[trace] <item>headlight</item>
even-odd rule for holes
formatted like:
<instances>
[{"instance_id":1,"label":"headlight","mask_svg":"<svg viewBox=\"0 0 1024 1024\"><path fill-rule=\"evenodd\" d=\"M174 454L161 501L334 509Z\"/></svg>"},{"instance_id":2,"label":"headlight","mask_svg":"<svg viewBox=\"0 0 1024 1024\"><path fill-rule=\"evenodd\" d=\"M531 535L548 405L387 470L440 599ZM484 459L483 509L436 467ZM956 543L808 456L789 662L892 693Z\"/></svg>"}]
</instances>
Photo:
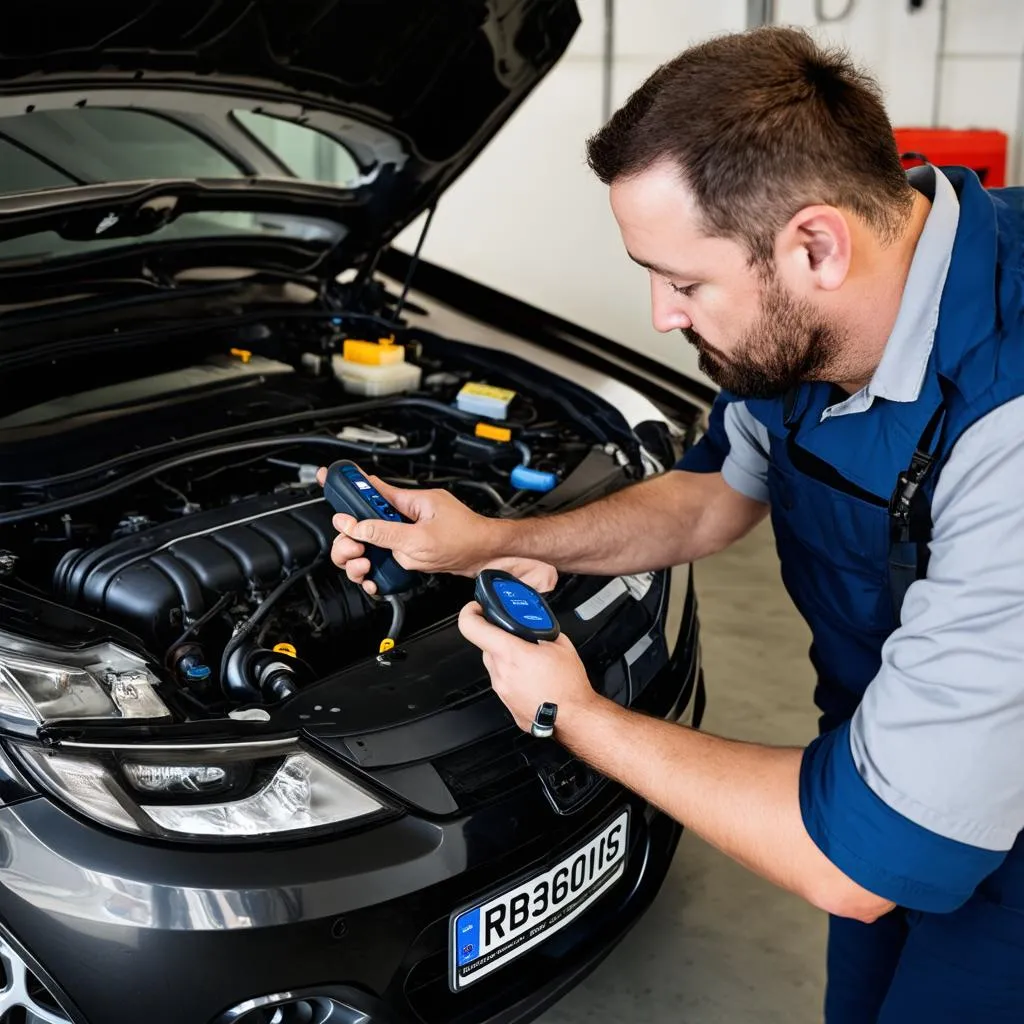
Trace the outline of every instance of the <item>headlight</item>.
<instances>
[{"instance_id":1,"label":"headlight","mask_svg":"<svg viewBox=\"0 0 1024 1024\"><path fill-rule=\"evenodd\" d=\"M387 810L374 796L295 743L286 741L281 745L246 745L176 753L147 753L143 746L127 756L114 752L92 756L47 751L39 747L17 744L16 749L29 770L50 793L91 819L121 829L158 836L225 839L270 836L325 828L378 815Z\"/></svg>"},{"instance_id":2,"label":"headlight","mask_svg":"<svg viewBox=\"0 0 1024 1024\"><path fill-rule=\"evenodd\" d=\"M158 680L148 669L142 659L111 643L102 643L78 650L64 650L30 642L9 634L0 633L0 714L14 720L34 724L60 719L139 719L154 720L170 718L170 712L157 693Z\"/></svg>"}]
</instances>

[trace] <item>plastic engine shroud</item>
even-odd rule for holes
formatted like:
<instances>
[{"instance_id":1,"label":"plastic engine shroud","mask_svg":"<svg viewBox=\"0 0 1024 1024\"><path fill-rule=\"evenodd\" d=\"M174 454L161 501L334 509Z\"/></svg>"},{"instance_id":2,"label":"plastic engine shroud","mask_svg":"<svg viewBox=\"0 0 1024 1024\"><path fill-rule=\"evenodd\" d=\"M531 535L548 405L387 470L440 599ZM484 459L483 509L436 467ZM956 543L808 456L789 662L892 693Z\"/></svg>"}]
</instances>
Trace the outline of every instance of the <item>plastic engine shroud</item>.
<instances>
[{"instance_id":1,"label":"plastic engine shroud","mask_svg":"<svg viewBox=\"0 0 1024 1024\"><path fill-rule=\"evenodd\" d=\"M207 511L120 538L101 547L67 552L54 571L54 590L68 603L125 624L143 636L168 645L182 631L181 611L195 620L225 593L233 591L244 597L252 587L266 591L281 582L285 575L328 554L336 533L332 524L332 510L319 494L312 498L309 490L289 490ZM346 587L355 606L350 612L358 614L365 604L357 588Z\"/></svg>"}]
</instances>

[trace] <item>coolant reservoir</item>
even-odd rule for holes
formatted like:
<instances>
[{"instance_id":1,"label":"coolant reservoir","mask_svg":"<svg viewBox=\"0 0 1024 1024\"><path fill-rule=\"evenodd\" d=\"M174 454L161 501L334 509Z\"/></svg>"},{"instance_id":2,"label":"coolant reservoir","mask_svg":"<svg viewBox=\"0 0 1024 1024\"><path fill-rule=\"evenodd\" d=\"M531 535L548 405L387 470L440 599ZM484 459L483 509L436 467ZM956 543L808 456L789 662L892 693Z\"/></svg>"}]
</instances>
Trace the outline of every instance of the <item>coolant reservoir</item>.
<instances>
[{"instance_id":1,"label":"coolant reservoir","mask_svg":"<svg viewBox=\"0 0 1024 1024\"><path fill-rule=\"evenodd\" d=\"M391 339L382 339L378 342L345 339L343 355L335 355L332 361L334 372L347 392L370 397L379 397L419 389L422 371L420 367L405 361L404 346L395 344Z\"/></svg>"}]
</instances>

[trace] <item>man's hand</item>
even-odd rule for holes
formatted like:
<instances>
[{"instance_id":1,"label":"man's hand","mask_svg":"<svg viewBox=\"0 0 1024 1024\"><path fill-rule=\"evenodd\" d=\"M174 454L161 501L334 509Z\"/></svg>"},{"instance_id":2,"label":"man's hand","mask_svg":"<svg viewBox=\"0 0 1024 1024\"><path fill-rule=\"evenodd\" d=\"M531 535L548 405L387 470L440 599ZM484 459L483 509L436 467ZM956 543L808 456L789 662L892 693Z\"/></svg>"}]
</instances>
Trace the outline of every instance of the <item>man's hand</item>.
<instances>
[{"instance_id":1,"label":"man's hand","mask_svg":"<svg viewBox=\"0 0 1024 1024\"><path fill-rule=\"evenodd\" d=\"M483 651L483 662L490 675L493 688L512 714L519 728L528 731L538 708L544 701L558 704L556 727L604 700L595 693L573 645L563 633L554 641L535 644L511 635L486 620L478 603L472 601L461 610L459 628L465 638Z\"/></svg>"},{"instance_id":2,"label":"man's hand","mask_svg":"<svg viewBox=\"0 0 1024 1024\"><path fill-rule=\"evenodd\" d=\"M501 547L499 538L500 522L475 513L448 492L441 489L419 490L394 488L371 474L368 478L390 504L412 522L395 523L372 519L359 521L345 514L334 515L333 523L339 534L332 547L331 559L353 581L372 594L377 587L365 579L370 570L370 563L363 545L367 543L390 550L398 564L409 570L431 573L445 572L472 577L488 565L517 572L497 560ZM514 560L521 564L528 561L532 575L540 564L527 560ZM316 476L323 487L327 469L321 468ZM539 577L543 583L548 577L544 570Z\"/></svg>"}]
</instances>

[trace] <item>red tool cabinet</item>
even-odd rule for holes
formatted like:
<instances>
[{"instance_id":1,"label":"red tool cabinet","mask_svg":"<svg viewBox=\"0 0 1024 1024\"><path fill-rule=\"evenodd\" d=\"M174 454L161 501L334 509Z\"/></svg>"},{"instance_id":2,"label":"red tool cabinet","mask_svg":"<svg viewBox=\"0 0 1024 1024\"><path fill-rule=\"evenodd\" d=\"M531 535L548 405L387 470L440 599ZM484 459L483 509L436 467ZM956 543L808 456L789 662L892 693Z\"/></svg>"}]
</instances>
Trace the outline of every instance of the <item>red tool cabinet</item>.
<instances>
[{"instance_id":1,"label":"red tool cabinet","mask_svg":"<svg viewBox=\"0 0 1024 1024\"><path fill-rule=\"evenodd\" d=\"M954 130L949 128L896 128L894 134L905 167L911 167L926 160L934 165L957 165L969 167L975 171L985 187L1000 187L1006 185L1008 138L1005 133L992 130L972 129Z\"/></svg>"}]
</instances>

